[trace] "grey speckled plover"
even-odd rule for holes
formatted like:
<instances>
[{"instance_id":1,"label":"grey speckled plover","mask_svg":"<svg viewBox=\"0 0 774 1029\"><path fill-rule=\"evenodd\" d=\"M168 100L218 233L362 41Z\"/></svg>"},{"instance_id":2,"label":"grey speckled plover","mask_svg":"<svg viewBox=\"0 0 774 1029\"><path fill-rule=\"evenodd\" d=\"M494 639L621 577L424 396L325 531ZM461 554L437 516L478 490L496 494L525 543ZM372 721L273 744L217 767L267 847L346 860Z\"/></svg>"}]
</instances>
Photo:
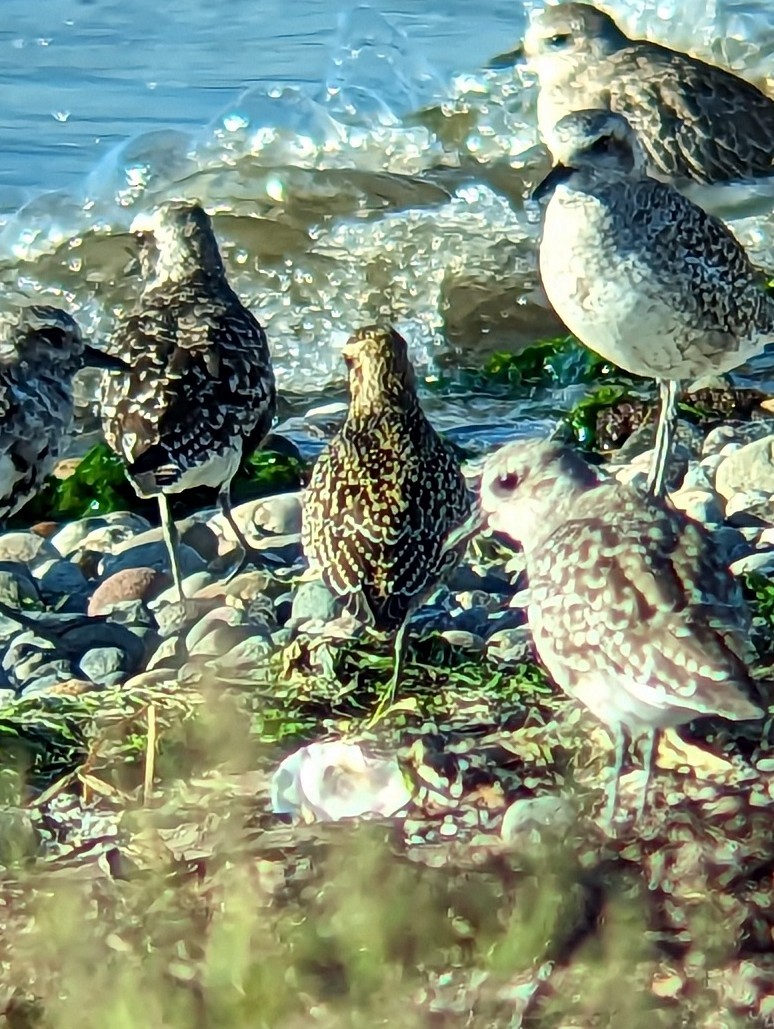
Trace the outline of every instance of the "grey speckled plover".
<instances>
[{"instance_id":1,"label":"grey speckled plover","mask_svg":"<svg viewBox=\"0 0 774 1029\"><path fill-rule=\"evenodd\" d=\"M141 497L157 496L174 579L180 599L184 600L177 556L177 535L167 496L198 486L218 487L220 505L239 542L247 548L230 512L230 484L244 453L260 444L272 425L276 401L274 376L265 331L229 286L209 215L198 205L173 200L135 218L131 228L141 249L141 264L146 276L135 310L117 326L110 349L126 358L132 369L126 374L106 376L101 396L104 432L109 445L124 459L129 478Z\"/></svg>"},{"instance_id":2,"label":"grey speckled plover","mask_svg":"<svg viewBox=\"0 0 774 1029\"><path fill-rule=\"evenodd\" d=\"M774 101L753 85L730 72L659 44L627 37L610 16L588 4L570 2L546 7L534 17L524 39L524 54L539 80L538 115L540 134L554 153L556 123L572 110L607 109L624 115L635 131L646 154L649 173L688 191L701 205L720 213L718 205L739 203L728 190L706 188L726 183L761 180L765 197L774 194Z\"/></svg>"},{"instance_id":3,"label":"grey speckled plover","mask_svg":"<svg viewBox=\"0 0 774 1029\"><path fill-rule=\"evenodd\" d=\"M25 505L38 491L68 446L73 417L72 377L81 368L88 365L105 368L124 367L123 362L84 343L77 322L65 311L52 306L32 305L0 315L0 521L4 521Z\"/></svg>"},{"instance_id":4,"label":"grey speckled plover","mask_svg":"<svg viewBox=\"0 0 774 1029\"><path fill-rule=\"evenodd\" d=\"M394 672L388 690L379 704L374 721L392 698L401 672L405 627L412 612L425 601L446 574L458 564L466 543L465 533L456 534L465 525L479 526L472 513L473 503L453 449L439 436L422 412L405 340L390 327L370 326L357 331L344 346L343 355L348 367L351 399L345 423L316 462L305 497L302 542L310 566L358 619L384 632L396 631Z\"/></svg>"},{"instance_id":5,"label":"grey speckled plover","mask_svg":"<svg viewBox=\"0 0 774 1029\"><path fill-rule=\"evenodd\" d=\"M650 738L645 768L649 777L656 730L712 715L732 720L759 719L763 712L744 695L754 688L746 670L748 616L740 587L706 529L657 498L644 497L630 486L603 479L576 452L555 442L532 441L506 445L486 460L481 483L481 503L491 526L523 545L530 593L527 613L538 655L559 687L586 706L615 735L616 765L606 816L612 821L628 733L646 732ZM646 780L641 807L646 800Z\"/></svg>"},{"instance_id":6,"label":"grey speckled plover","mask_svg":"<svg viewBox=\"0 0 774 1029\"><path fill-rule=\"evenodd\" d=\"M623 116L604 111L579 111L563 117L554 130L557 163L535 191L535 198L547 200L539 252L540 274L546 293L555 311L580 341L605 359L634 374L656 378L661 386L662 406L648 489L661 494L674 431L676 401L680 381L728 372L761 351L774 337L774 301L765 294L763 277L726 226L669 185L648 177L635 135Z\"/></svg>"}]
</instances>

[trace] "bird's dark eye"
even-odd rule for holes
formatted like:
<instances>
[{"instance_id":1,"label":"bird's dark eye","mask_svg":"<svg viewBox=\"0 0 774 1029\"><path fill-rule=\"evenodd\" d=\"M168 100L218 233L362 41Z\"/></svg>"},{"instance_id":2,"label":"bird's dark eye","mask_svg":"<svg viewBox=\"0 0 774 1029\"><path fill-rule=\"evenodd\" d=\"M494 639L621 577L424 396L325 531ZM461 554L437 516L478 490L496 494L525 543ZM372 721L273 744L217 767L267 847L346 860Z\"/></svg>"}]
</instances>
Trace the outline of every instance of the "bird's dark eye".
<instances>
[{"instance_id":1,"label":"bird's dark eye","mask_svg":"<svg viewBox=\"0 0 774 1029\"><path fill-rule=\"evenodd\" d=\"M613 148L613 140L611 136L607 135L599 138L589 147L589 153L603 155L611 153Z\"/></svg>"},{"instance_id":2,"label":"bird's dark eye","mask_svg":"<svg viewBox=\"0 0 774 1029\"><path fill-rule=\"evenodd\" d=\"M571 33L558 33L548 38L546 42L548 47L556 50L561 49L571 40Z\"/></svg>"},{"instance_id":3,"label":"bird's dark eye","mask_svg":"<svg viewBox=\"0 0 774 1029\"><path fill-rule=\"evenodd\" d=\"M518 487L520 480L518 475L514 472L507 472L499 475L496 481L496 491L501 494L508 494L514 492Z\"/></svg>"}]
</instances>

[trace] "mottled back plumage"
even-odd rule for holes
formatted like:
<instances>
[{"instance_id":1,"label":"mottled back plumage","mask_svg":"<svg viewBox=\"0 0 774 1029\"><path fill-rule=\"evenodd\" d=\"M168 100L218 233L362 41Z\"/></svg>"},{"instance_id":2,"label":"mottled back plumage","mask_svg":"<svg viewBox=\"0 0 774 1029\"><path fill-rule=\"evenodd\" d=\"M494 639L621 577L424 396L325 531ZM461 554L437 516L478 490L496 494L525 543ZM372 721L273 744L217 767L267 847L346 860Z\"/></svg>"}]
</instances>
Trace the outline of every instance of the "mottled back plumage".
<instances>
[{"instance_id":1,"label":"mottled back plumage","mask_svg":"<svg viewBox=\"0 0 774 1029\"><path fill-rule=\"evenodd\" d=\"M371 325L352 336L343 351L349 367L351 402L346 421L315 465L305 499L302 543L310 564L357 615L385 631L400 626L411 611L459 561L465 544L447 547L447 536L470 515L471 503L455 453L434 430L421 410L405 341L393 330Z\"/></svg>"},{"instance_id":2,"label":"mottled back plumage","mask_svg":"<svg viewBox=\"0 0 774 1029\"><path fill-rule=\"evenodd\" d=\"M718 715L734 720L760 717L761 711L746 697L752 687L745 665L749 619L740 588L728 568L725 557L702 526L658 499L644 497L631 487L611 480L603 482L579 455L556 443L508 444L488 460L482 477L481 500L493 526L523 544L529 583L528 617L538 653L558 686L583 703L610 728L640 731L680 724L702 715Z\"/></svg>"},{"instance_id":3,"label":"mottled back plumage","mask_svg":"<svg viewBox=\"0 0 774 1029\"><path fill-rule=\"evenodd\" d=\"M117 327L111 347L129 361L131 372L106 379L102 397L104 431L108 443L126 460L128 473L141 496L151 496L163 492L180 492L197 485L220 486L232 478L245 448L255 447L269 431L275 412L275 383L265 332L228 284L209 217L199 206L175 202L160 206L148 223L135 223L142 249L152 242L153 251L143 250L142 268L153 273L145 281L134 312Z\"/></svg>"},{"instance_id":4,"label":"mottled back plumage","mask_svg":"<svg viewBox=\"0 0 774 1029\"><path fill-rule=\"evenodd\" d=\"M4 520L21 508L40 488L67 447L73 419L72 376L86 363L99 363L100 354L85 346L78 325L68 313L54 307L35 305L5 314L0 319L0 520Z\"/></svg>"},{"instance_id":5,"label":"mottled back plumage","mask_svg":"<svg viewBox=\"0 0 774 1029\"><path fill-rule=\"evenodd\" d=\"M664 46L627 37L608 15L588 4L568 3L547 7L534 18L525 38L525 54L539 78L538 120L541 134L553 152L555 143L554 126L567 112L597 108L621 113L633 127L646 153L650 173L678 184L685 182L712 184L771 176L774 171L774 102L752 84L730 72Z\"/></svg>"}]
</instances>

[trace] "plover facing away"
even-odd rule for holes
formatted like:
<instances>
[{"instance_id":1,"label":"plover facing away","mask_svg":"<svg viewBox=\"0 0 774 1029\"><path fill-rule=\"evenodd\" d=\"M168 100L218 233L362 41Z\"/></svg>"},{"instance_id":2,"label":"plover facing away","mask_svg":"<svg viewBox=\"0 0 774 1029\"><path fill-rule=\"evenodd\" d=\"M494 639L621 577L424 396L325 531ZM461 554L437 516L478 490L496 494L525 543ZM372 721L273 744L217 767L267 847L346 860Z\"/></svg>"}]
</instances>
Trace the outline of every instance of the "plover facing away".
<instances>
[{"instance_id":1,"label":"plover facing away","mask_svg":"<svg viewBox=\"0 0 774 1029\"><path fill-rule=\"evenodd\" d=\"M538 119L540 133L551 151L556 154L555 126L568 112L587 109L604 109L623 114L633 127L646 154L649 172L682 188L758 180L770 197L774 191L774 102L752 84L723 69L657 44L627 37L610 16L588 4L570 2L546 7L533 19L524 39L524 54L539 80ZM711 207L714 196L733 204L729 191L703 189L689 192L704 206Z\"/></svg>"},{"instance_id":2,"label":"plover facing away","mask_svg":"<svg viewBox=\"0 0 774 1029\"><path fill-rule=\"evenodd\" d=\"M266 336L260 324L230 288L209 216L199 205L173 201L160 206L148 216L140 214L131 225L141 249L141 265L146 276L136 309L117 327L111 349L128 359L131 371L105 378L102 393L103 427L108 444L125 460L127 473L140 497L157 496L173 574L180 601L184 599L176 552L177 534L166 496L198 486L218 487L220 506L239 543L248 549L230 511L230 484L244 453L261 443L273 421L276 400L274 376Z\"/></svg>"},{"instance_id":3,"label":"plover facing away","mask_svg":"<svg viewBox=\"0 0 774 1029\"><path fill-rule=\"evenodd\" d=\"M304 500L302 543L311 568L361 621L383 631L396 631L394 671L390 684L375 714L375 720L392 698L401 672L406 624L412 612L426 600L447 573L458 564L465 547L468 523L477 528L472 502L454 452L435 431L421 409L405 339L388 326L369 326L353 334L342 351L348 367L351 401L345 423L316 462Z\"/></svg>"},{"instance_id":4,"label":"plover facing away","mask_svg":"<svg viewBox=\"0 0 774 1029\"><path fill-rule=\"evenodd\" d=\"M732 720L757 719L764 713L743 694L753 688L745 666L748 618L740 587L705 528L657 498L646 497L616 480L603 480L577 453L556 442L509 443L486 460L481 483L481 503L491 526L523 545L530 593L527 613L537 653L558 686L587 707L615 735L616 765L606 815L612 821L628 733L649 733L646 773L649 778L656 730L712 715ZM640 810L644 807L648 783L646 778Z\"/></svg>"},{"instance_id":5,"label":"plover facing away","mask_svg":"<svg viewBox=\"0 0 774 1029\"><path fill-rule=\"evenodd\" d=\"M633 130L621 115L600 111L581 111L563 117L554 130L558 162L535 191L535 198L547 198L539 252L540 274L546 294L559 317L581 342L611 362L632 373L655 378L659 382L662 404L648 488L657 495L663 492L668 459L671 449L680 381L730 371L763 350L774 337L774 301L765 294L763 277L724 224L697 206L671 186L648 176Z\"/></svg>"},{"instance_id":6,"label":"plover facing away","mask_svg":"<svg viewBox=\"0 0 774 1029\"><path fill-rule=\"evenodd\" d=\"M79 327L73 318L63 310L51 306L33 305L0 316L0 520L4 520L16 512L36 494L67 447L73 419L73 376L81 368L88 365L105 368L124 367L123 362L84 343Z\"/></svg>"}]
</instances>

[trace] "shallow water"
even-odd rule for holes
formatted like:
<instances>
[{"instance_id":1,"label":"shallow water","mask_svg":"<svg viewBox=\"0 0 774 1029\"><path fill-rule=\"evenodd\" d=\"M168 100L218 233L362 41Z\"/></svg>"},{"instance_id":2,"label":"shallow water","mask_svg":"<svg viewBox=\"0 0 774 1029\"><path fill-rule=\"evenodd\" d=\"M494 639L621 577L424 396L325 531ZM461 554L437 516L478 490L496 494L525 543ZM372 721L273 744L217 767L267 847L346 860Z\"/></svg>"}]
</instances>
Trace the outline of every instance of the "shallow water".
<instances>
[{"instance_id":1,"label":"shallow water","mask_svg":"<svg viewBox=\"0 0 774 1029\"><path fill-rule=\"evenodd\" d=\"M137 208L169 195L198 197L213 212L234 285L268 327L281 387L312 402L343 377L337 349L355 325L389 317L411 341L414 358L432 375L439 366L478 363L492 349L514 349L558 330L536 286L534 218L524 211L523 198L546 165L536 141L533 88L516 69L485 70L486 59L519 42L532 1L486 0L474 9L458 0L439 6L427 0L384 0L368 7L297 0L291 6L275 0L232 0L226 8L193 0L173 0L167 4L50 0L40 6L6 0L0 41L5 114L0 129L2 149L0 271L8 296L46 294L74 307L87 330L106 337L114 314L130 301L138 283L130 276L127 227ZM678 0L614 7L626 28L701 53L760 79L766 72L774 38L774 13L760 0L696 0L689 19ZM746 239L766 253L770 237L756 222L743 226Z\"/></svg>"}]
</instances>

